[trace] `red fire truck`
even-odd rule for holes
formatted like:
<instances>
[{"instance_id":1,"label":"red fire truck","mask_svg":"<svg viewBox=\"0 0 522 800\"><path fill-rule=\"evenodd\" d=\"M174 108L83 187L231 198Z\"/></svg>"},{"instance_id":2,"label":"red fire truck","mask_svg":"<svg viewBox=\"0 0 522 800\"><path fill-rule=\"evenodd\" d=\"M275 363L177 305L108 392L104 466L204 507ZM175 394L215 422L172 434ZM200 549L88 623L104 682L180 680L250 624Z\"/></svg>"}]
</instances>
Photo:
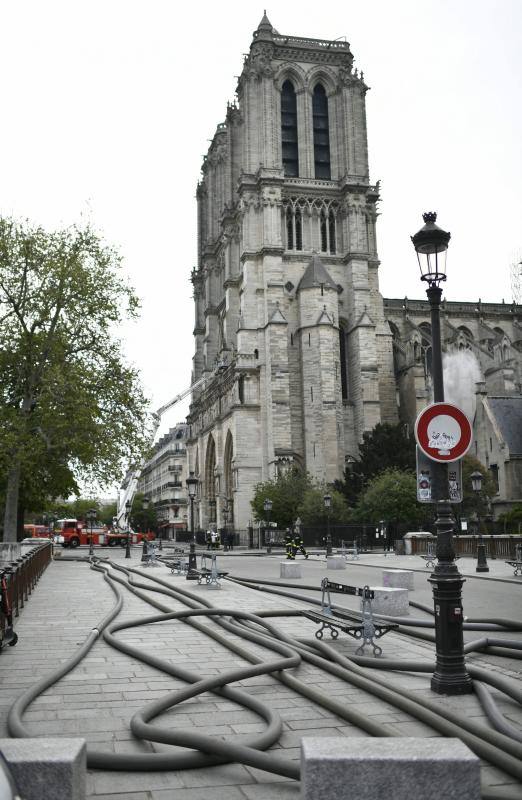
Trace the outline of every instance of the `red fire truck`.
<instances>
[{"instance_id":1,"label":"red fire truck","mask_svg":"<svg viewBox=\"0 0 522 800\"><path fill-rule=\"evenodd\" d=\"M114 547L119 545L125 547L127 543L127 533L123 532L117 532L110 530L105 526L97 526L92 528L92 530L83 523L75 519L63 519L57 521L55 525L55 542L62 545L64 548L68 547L75 548L81 545L89 545L92 537L93 545ZM141 543L144 538L148 540L155 538L153 533L133 533L131 535L131 543Z\"/></svg>"},{"instance_id":2,"label":"red fire truck","mask_svg":"<svg viewBox=\"0 0 522 800\"><path fill-rule=\"evenodd\" d=\"M48 526L42 525L28 524L24 524L24 537L33 538L44 538L49 539L52 535Z\"/></svg>"}]
</instances>

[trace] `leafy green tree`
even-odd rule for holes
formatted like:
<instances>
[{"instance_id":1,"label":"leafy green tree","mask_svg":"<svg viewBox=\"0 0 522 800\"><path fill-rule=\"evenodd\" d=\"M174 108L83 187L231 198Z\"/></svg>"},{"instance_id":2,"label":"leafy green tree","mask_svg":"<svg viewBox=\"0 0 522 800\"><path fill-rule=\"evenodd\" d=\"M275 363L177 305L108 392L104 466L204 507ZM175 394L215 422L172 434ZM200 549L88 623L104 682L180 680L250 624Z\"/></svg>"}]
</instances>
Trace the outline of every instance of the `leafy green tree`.
<instances>
[{"instance_id":1,"label":"leafy green tree","mask_svg":"<svg viewBox=\"0 0 522 800\"><path fill-rule=\"evenodd\" d=\"M343 481L335 481L334 487L345 496L349 505L353 506L372 478L388 469L395 469L414 472L416 467L415 442L413 437L408 437L405 426L401 423L394 425L387 423L378 423L372 431L364 433L362 443L359 448L359 457L346 467Z\"/></svg>"},{"instance_id":2,"label":"leafy green tree","mask_svg":"<svg viewBox=\"0 0 522 800\"><path fill-rule=\"evenodd\" d=\"M399 523L418 524L425 521L427 516L431 513L431 509L417 502L416 495L416 478L411 472L394 469L387 470L373 478L364 492L360 497L355 510L355 517L358 521L376 523L383 520L394 525Z\"/></svg>"},{"instance_id":3,"label":"leafy green tree","mask_svg":"<svg viewBox=\"0 0 522 800\"><path fill-rule=\"evenodd\" d=\"M143 505L143 494L137 493L134 498L132 505L130 516L130 524L132 529L143 532L150 531L158 532L158 521L156 511L152 502L146 510Z\"/></svg>"},{"instance_id":4,"label":"leafy green tree","mask_svg":"<svg viewBox=\"0 0 522 800\"><path fill-rule=\"evenodd\" d=\"M522 504L517 504L508 511L500 515L498 519L504 526L504 532L522 533Z\"/></svg>"},{"instance_id":5,"label":"leafy green tree","mask_svg":"<svg viewBox=\"0 0 522 800\"><path fill-rule=\"evenodd\" d=\"M125 364L114 330L126 316L136 317L138 301L120 274L120 257L89 228L73 228L53 232L0 217L0 434L0 478L5 488L4 540L16 540L17 516L23 510L19 501L48 492L41 470L43 465L53 479L48 482L53 494L61 491L59 487L76 485L79 479L105 484L119 478L128 462L138 458L146 446L146 402L135 370Z\"/></svg>"},{"instance_id":6,"label":"leafy green tree","mask_svg":"<svg viewBox=\"0 0 522 800\"><path fill-rule=\"evenodd\" d=\"M266 520L266 513L264 509L264 499L270 499L273 505L270 517L270 522L276 522L279 528L290 527L299 515L299 508L307 491L312 488L312 482L309 475L295 468L285 472L276 479L257 484L254 490L254 496L251 503L255 519L259 521Z\"/></svg>"},{"instance_id":7,"label":"leafy green tree","mask_svg":"<svg viewBox=\"0 0 522 800\"><path fill-rule=\"evenodd\" d=\"M327 515L324 503L324 498L325 494L329 494L331 498L330 520L331 524L340 524L348 522L350 515L350 510L343 494L325 485L319 485L309 488L304 494L302 503L299 507L298 512L300 518L305 526L322 526L326 524Z\"/></svg>"},{"instance_id":8,"label":"leafy green tree","mask_svg":"<svg viewBox=\"0 0 522 800\"><path fill-rule=\"evenodd\" d=\"M117 509L117 505L116 501L104 504L100 507L99 514L99 518L102 523L108 526L112 526L113 519L116 514Z\"/></svg>"}]
</instances>

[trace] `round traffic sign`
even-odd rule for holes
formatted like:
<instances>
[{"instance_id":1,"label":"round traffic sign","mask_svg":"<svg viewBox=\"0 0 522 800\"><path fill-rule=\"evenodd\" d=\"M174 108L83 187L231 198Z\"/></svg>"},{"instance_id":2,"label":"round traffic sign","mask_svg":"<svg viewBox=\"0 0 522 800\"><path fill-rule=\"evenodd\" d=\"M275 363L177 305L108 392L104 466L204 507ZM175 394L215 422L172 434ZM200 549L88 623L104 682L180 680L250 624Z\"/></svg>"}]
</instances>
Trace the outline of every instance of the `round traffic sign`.
<instances>
[{"instance_id":1,"label":"round traffic sign","mask_svg":"<svg viewBox=\"0 0 522 800\"><path fill-rule=\"evenodd\" d=\"M424 409L419 415L415 424L415 438L421 450L432 460L440 462L453 462L463 457L470 448L472 440L472 430L469 420L462 410L453 404L443 402L433 404Z\"/></svg>"}]
</instances>

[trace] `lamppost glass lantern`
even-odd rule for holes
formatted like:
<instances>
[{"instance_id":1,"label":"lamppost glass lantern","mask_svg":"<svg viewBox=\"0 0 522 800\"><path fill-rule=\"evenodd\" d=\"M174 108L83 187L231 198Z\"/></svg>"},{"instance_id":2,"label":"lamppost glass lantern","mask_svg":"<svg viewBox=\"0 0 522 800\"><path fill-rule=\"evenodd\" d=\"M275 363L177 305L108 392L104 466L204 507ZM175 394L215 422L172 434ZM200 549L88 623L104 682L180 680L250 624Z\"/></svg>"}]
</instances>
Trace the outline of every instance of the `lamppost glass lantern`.
<instances>
[{"instance_id":1,"label":"lamppost glass lantern","mask_svg":"<svg viewBox=\"0 0 522 800\"><path fill-rule=\"evenodd\" d=\"M483 474L477 470L470 474L473 492L480 492L482 488Z\"/></svg>"},{"instance_id":2,"label":"lamppost glass lantern","mask_svg":"<svg viewBox=\"0 0 522 800\"><path fill-rule=\"evenodd\" d=\"M325 508L328 510L331 508L331 495L327 494L325 494L323 498Z\"/></svg>"},{"instance_id":3,"label":"lamppost glass lantern","mask_svg":"<svg viewBox=\"0 0 522 800\"><path fill-rule=\"evenodd\" d=\"M437 214L433 212L427 212L422 215L425 224L411 239L415 248L421 274L421 280L427 281L431 285L437 285L441 282L446 280L446 260L448 245L451 235L436 225Z\"/></svg>"}]
</instances>

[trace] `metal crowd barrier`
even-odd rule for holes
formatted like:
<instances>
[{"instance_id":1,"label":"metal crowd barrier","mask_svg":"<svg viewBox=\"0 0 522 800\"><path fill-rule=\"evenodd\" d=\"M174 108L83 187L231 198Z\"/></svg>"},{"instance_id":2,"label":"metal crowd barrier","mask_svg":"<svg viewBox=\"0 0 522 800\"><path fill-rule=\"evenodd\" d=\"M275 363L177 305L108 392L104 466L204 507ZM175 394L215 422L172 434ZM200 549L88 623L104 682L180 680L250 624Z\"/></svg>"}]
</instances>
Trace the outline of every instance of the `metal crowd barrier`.
<instances>
[{"instance_id":1,"label":"metal crowd barrier","mask_svg":"<svg viewBox=\"0 0 522 800\"><path fill-rule=\"evenodd\" d=\"M14 617L18 617L20 612L40 577L52 558L52 543L48 540L42 540L32 545L30 550L11 560L0 561L0 588L1 592L0 615L0 641L4 640L6 630L12 629L12 622Z\"/></svg>"}]
</instances>

